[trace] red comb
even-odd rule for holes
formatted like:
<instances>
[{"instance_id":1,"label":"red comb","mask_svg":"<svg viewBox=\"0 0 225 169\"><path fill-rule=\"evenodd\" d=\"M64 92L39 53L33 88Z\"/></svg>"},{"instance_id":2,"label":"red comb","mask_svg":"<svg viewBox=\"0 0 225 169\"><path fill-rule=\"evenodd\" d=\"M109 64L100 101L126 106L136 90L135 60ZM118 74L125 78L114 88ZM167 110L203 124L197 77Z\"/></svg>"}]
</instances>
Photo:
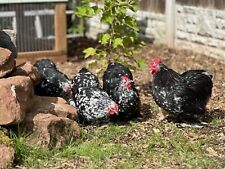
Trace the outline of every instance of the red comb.
<instances>
[{"instance_id":1,"label":"red comb","mask_svg":"<svg viewBox=\"0 0 225 169\"><path fill-rule=\"evenodd\" d=\"M154 63L161 63L162 62L161 58L154 58L149 62Z\"/></svg>"},{"instance_id":2,"label":"red comb","mask_svg":"<svg viewBox=\"0 0 225 169\"><path fill-rule=\"evenodd\" d=\"M161 62L161 58L154 58L152 59L148 62L149 67L151 65L162 63Z\"/></svg>"}]
</instances>

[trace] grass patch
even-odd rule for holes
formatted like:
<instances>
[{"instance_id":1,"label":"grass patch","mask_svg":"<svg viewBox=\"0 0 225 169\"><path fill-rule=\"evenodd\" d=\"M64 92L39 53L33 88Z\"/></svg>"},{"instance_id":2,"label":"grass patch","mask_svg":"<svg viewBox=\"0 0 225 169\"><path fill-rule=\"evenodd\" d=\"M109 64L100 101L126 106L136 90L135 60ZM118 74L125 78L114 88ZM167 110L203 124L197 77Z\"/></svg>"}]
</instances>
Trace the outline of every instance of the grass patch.
<instances>
[{"instance_id":1,"label":"grass patch","mask_svg":"<svg viewBox=\"0 0 225 169\"><path fill-rule=\"evenodd\" d=\"M23 163L28 166L39 166L39 161L44 160L49 160L47 159L51 158L51 151L49 151L46 149L41 148L27 145L24 140L23 138L19 138L14 136L13 141L14 139L14 145L16 156L18 163Z\"/></svg>"},{"instance_id":2,"label":"grass patch","mask_svg":"<svg viewBox=\"0 0 225 169\"><path fill-rule=\"evenodd\" d=\"M128 126L120 125L112 125L100 127L91 127L89 126L81 128L81 138L72 142L63 148L59 149L49 150L27 146L23 143L23 139L16 138L17 153L21 158L23 165L34 168L53 168L53 166L60 166L62 160L70 161L68 165L75 163L75 168L88 168L92 169L97 168L116 168L120 169L141 168L161 168L166 167L177 168L218 168L223 165L221 158L210 156L206 150L214 138L206 134L200 135L201 130L183 129L179 129L174 125L157 123L153 125L131 122Z\"/></svg>"},{"instance_id":3,"label":"grass patch","mask_svg":"<svg viewBox=\"0 0 225 169\"><path fill-rule=\"evenodd\" d=\"M216 126L218 126L222 124L222 122L220 118L218 117L214 117L211 122L211 125Z\"/></svg>"},{"instance_id":4,"label":"grass patch","mask_svg":"<svg viewBox=\"0 0 225 169\"><path fill-rule=\"evenodd\" d=\"M214 168L216 163L213 158L209 157L205 148L206 141L205 139L201 139L193 141L189 140L188 138L183 135L183 132L178 131L177 129L175 133L171 133L171 135L165 137L162 133L156 134L153 135L148 138L148 143L147 152L149 156L152 160L153 161L161 167L165 167L169 165L190 167L197 168L195 167L204 168L211 166Z\"/></svg>"}]
</instances>

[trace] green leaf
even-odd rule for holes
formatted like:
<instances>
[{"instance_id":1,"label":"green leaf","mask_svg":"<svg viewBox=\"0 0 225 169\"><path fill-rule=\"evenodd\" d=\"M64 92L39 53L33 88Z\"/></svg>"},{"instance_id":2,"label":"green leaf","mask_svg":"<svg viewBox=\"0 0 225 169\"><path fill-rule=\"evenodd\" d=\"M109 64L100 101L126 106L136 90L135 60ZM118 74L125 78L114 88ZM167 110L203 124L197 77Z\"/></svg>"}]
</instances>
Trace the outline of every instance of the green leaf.
<instances>
[{"instance_id":1,"label":"green leaf","mask_svg":"<svg viewBox=\"0 0 225 169\"><path fill-rule=\"evenodd\" d=\"M102 14L101 22L112 24L114 20L114 16L109 12L106 12Z\"/></svg>"},{"instance_id":2,"label":"green leaf","mask_svg":"<svg viewBox=\"0 0 225 169\"><path fill-rule=\"evenodd\" d=\"M107 44L109 41L111 37L111 35L107 33L106 33L102 35L100 40L101 44Z\"/></svg>"},{"instance_id":3,"label":"green leaf","mask_svg":"<svg viewBox=\"0 0 225 169\"><path fill-rule=\"evenodd\" d=\"M94 11L95 15L99 14L100 13L102 9L98 8L100 7L94 6L92 8Z\"/></svg>"},{"instance_id":4,"label":"green leaf","mask_svg":"<svg viewBox=\"0 0 225 169\"><path fill-rule=\"evenodd\" d=\"M78 6L77 8L76 6L75 13L78 17L91 17L95 15L95 11L94 11L93 7L87 6Z\"/></svg>"},{"instance_id":5,"label":"green leaf","mask_svg":"<svg viewBox=\"0 0 225 169\"><path fill-rule=\"evenodd\" d=\"M140 57L136 59L136 62L138 65L142 70L146 68L146 66L145 59Z\"/></svg>"},{"instance_id":6,"label":"green leaf","mask_svg":"<svg viewBox=\"0 0 225 169\"><path fill-rule=\"evenodd\" d=\"M96 54L96 49L91 47L88 48L84 50L83 49L83 53L85 53L84 59L85 58L87 58Z\"/></svg>"},{"instance_id":7,"label":"green leaf","mask_svg":"<svg viewBox=\"0 0 225 169\"><path fill-rule=\"evenodd\" d=\"M99 56L102 57L106 57L107 56L107 52L103 50L102 50L98 52Z\"/></svg>"},{"instance_id":8,"label":"green leaf","mask_svg":"<svg viewBox=\"0 0 225 169\"><path fill-rule=\"evenodd\" d=\"M139 31L139 27L137 25L136 19L130 16L126 16L125 19L125 24L129 27L138 32Z\"/></svg>"},{"instance_id":9,"label":"green leaf","mask_svg":"<svg viewBox=\"0 0 225 169\"><path fill-rule=\"evenodd\" d=\"M131 57L133 53L134 52L130 49L127 49L123 52L125 53L127 57Z\"/></svg>"},{"instance_id":10,"label":"green leaf","mask_svg":"<svg viewBox=\"0 0 225 169\"><path fill-rule=\"evenodd\" d=\"M138 9L139 8L137 4L136 3L132 3L134 4L129 5L129 9L133 11L134 12L136 12Z\"/></svg>"},{"instance_id":11,"label":"green leaf","mask_svg":"<svg viewBox=\"0 0 225 169\"><path fill-rule=\"evenodd\" d=\"M125 36L123 39L123 43L125 47L130 47L134 45L135 37L131 35L127 35L129 36Z\"/></svg>"},{"instance_id":12,"label":"green leaf","mask_svg":"<svg viewBox=\"0 0 225 169\"><path fill-rule=\"evenodd\" d=\"M124 46L123 43L123 39L121 38L117 38L113 40L113 47L116 48L119 46L123 47Z\"/></svg>"}]
</instances>

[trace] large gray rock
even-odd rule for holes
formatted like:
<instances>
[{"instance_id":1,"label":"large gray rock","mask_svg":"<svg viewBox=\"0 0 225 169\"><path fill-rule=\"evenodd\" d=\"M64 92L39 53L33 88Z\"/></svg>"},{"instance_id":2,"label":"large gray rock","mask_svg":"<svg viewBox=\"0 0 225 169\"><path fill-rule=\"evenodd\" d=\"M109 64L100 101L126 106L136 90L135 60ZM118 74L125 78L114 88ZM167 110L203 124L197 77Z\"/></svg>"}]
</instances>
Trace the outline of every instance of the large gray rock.
<instances>
[{"instance_id":1,"label":"large gray rock","mask_svg":"<svg viewBox=\"0 0 225 169\"><path fill-rule=\"evenodd\" d=\"M20 123L24 118L27 110L31 105L31 101L33 96L33 87L31 79L29 77L21 76L16 76L8 78L0 79L0 125L11 125Z\"/></svg>"}]
</instances>

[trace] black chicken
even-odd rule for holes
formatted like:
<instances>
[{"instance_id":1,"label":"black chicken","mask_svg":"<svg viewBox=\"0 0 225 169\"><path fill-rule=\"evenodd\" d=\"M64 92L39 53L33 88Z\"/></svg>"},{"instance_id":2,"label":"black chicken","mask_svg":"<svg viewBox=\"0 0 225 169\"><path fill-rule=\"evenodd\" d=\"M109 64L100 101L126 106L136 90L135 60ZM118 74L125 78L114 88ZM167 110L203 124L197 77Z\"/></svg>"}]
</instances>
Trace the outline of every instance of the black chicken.
<instances>
[{"instance_id":1,"label":"black chicken","mask_svg":"<svg viewBox=\"0 0 225 169\"><path fill-rule=\"evenodd\" d=\"M123 65L119 63L114 63L110 62L103 76L103 90L105 90L109 95L119 106L119 114L118 118L125 119L127 119L139 116L140 106L140 102L139 95L135 87L132 74L130 70L126 67Z\"/></svg>"},{"instance_id":2,"label":"black chicken","mask_svg":"<svg viewBox=\"0 0 225 169\"><path fill-rule=\"evenodd\" d=\"M155 58L150 61L148 65L150 69L153 76L152 85L152 93L153 97L158 105L166 111L175 115L177 115L179 120L183 119L187 119L196 120L198 116L204 114L206 111L206 105L208 101L211 96L213 84L212 81L212 76L207 71L203 70L192 70L179 74L173 70L169 68L162 63L160 58Z\"/></svg>"},{"instance_id":3,"label":"black chicken","mask_svg":"<svg viewBox=\"0 0 225 169\"><path fill-rule=\"evenodd\" d=\"M97 77L88 70L86 68L82 68L74 78L73 81L73 89L72 87L74 101L76 106L78 110L79 120L80 122L93 123L100 123L109 121L111 117L116 116L118 113L118 105L112 100L110 98L107 93L100 88L99 82Z\"/></svg>"},{"instance_id":4,"label":"black chicken","mask_svg":"<svg viewBox=\"0 0 225 169\"><path fill-rule=\"evenodd\" d=\"M67 100L70 97L71 93L71 83L67 76L58 70L57 70L56 66L51 60L47 59L44 59L37 61L34 65L37 69L41 77L41 79L40 83L36 86L35 87L35 94L43 96L62 97Z\"/></svg>"},{"instance_id":5,"label":"black chicken","mask_svg":"<svg viewBox=\"0 0 225 169\"><path fill-rule=\"evenodd\" d=\"M0 30L0 47L9 49L12 53L11 52L11 57L12 55L15 59L17 56L17 49L11 40L10 36L6 33L4 31Z\"/></svg>"},{"instance_id":6,"label":"black chicken","mask_svg":"<svg viewBox=\"0 0 225 169\"><path fill-rule=\"evenodd\" d=\"M43 59L36 61L34 65L36 67L37 67L38 70L43 70L45 68L51 68L56 69L56 65L55 64L52 60L48 59Z\"/></svg>"}]
</instances>

